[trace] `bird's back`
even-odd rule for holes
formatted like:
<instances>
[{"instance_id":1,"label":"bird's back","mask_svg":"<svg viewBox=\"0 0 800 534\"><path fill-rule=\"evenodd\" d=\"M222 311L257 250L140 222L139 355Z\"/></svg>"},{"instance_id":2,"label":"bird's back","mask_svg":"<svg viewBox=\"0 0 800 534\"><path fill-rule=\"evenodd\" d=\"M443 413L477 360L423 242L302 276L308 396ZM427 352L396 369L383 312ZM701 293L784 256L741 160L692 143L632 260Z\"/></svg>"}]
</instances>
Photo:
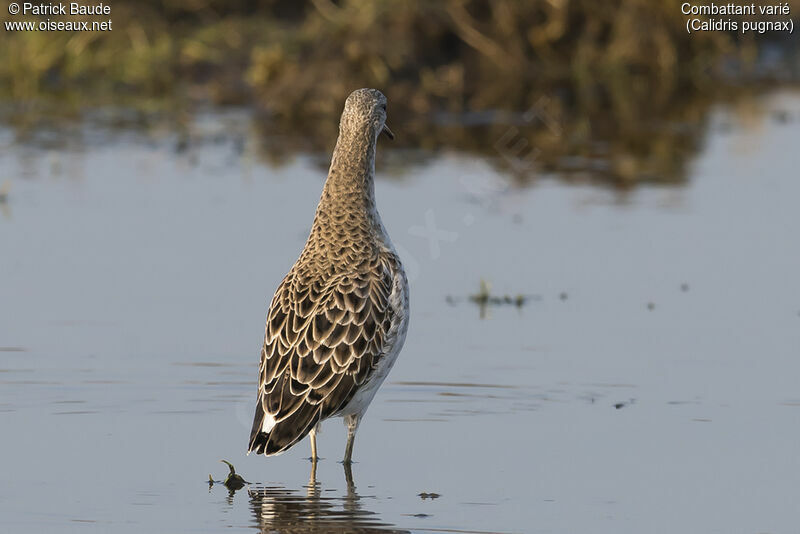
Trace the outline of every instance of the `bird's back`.
<instances>
[{"instance_id":1,"label":"bird's back","mask_svg":"<svg viewBox=\"0 0 800 534\"><path fill-rule=\"evenodd\" d=\"M392 251L379 249L370 257L362 258L350 268L343 268L301 257L279 286L270 306L260 364L259 397L250 442L250 450L268 455L282 452L304 437L319 422L341 412L382 366L382 359L392 353L404 321L397 303L407 303L407 286L399 259Z\"/></svg>"}]
</instances>

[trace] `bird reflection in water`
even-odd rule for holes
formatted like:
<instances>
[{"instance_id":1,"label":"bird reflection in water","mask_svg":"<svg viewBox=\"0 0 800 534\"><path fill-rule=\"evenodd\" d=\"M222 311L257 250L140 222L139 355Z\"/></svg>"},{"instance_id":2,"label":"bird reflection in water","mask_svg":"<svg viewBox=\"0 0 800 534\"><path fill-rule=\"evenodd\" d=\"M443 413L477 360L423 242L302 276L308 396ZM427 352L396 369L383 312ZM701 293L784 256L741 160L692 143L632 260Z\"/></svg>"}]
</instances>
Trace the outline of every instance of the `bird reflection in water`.
<instances>
[{"instance_id":1,"label":"bird reflection in water","mask_svg":"<svg viewBox=\"0 0 800 534\"><path fill-rule=\"evenodd\" d=\"M329 494L323 497L321 486L316 480L316 462L312 462L310 479L305 496L283 487L251 487L248 491L252 510L256 521L262 533L359 533L408 534L408 531L397 529L390 525L381 522L375 513L364 509L354 483L350 465L344 466L347 491L344 497Z\"/></svg>"}]
</instances>

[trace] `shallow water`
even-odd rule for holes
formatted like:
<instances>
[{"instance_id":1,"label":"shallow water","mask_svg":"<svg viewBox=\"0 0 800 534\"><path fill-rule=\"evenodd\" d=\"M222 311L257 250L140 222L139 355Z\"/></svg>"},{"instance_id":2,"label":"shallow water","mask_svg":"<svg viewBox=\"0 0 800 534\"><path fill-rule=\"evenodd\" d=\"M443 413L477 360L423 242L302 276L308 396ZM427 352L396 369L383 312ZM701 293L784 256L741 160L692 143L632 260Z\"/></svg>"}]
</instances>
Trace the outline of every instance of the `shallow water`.
<instances>
[{"instance_id":1,"label":"shallow water","mask_svg":"<svg viewBox=\"0 0 800 534\"><path fill-rule=\"evenodd\" d=\"M322 459L310 486L307 440L278 458L245 457L265 314L272 292L303 246L324 177L314 158L299 157L275 168L222 142L175 154L170 143L115 142L77 151L16 144L10 131L0 132L0 168L12 185L0 209L0 418L3 433L0 478L0 525L4 532L282 531L403 532L791 532L797 526L800 426L800 269L797 140L800 136L800 96L784 93L764 98L754 114L715 111L704 149L692 163L690 181L683 187L641 187L625 193L545 178L526 188L517 187L481 158L445 153L390 177L380 171L376 189L383 220L405 261L412 287L412 321L405 349L359 430L351 480L340 464L345 435L340 420L327 421L319 440ZM484 279L495 296L525 296L525 304L480 307L469 299ZM229 460L252 486L234 493L205 481L228 473L220 458Z\"/></svg>"}]
</instances>

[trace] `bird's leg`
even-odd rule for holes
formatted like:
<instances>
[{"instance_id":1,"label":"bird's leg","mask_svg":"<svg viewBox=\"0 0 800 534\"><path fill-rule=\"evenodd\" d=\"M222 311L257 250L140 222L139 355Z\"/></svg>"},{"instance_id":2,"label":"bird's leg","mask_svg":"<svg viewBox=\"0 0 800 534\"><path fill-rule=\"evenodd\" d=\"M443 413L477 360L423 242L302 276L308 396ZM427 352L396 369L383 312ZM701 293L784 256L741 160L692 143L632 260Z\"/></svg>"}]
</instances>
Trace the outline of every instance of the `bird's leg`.
<instances>
[{"instance_id":1,"label":"bird's leg","mask_svg":"<svg viewBox=\"0 0 800 534\"><path fill-rule=\"evenodd\" d=\"M309 487L314 489L317 484L316 477L317 463L316 461L312 461L311 472L310 470Z\"/></svg>"},{"instance_id":2,"label":"bird's leg","mask_svg":"<svg viewBox=\"0 0 800 534\"><path fill-rule=\"evenodd\" d=\"M311 459L310 457L311 462L315 465L318 459L317 450L316 433L317 435L317 425L310 431L311 455Z\"/></svg>"},{"instance_id":3,"label":"bird's leg","mask_svg":"<svg viewBox=\"0 0 800 534\"><path fill-rule=\"evenodd\" d=\"M344 509L351 514L356 514L359 510L359 504L358 506L359 497L357 493L353 478L352 469L352 463L344 463L343 465L345 474L345 478L347 487L347 491L344 503Z\"/></svg>"},{"instance_id":4,"label":"bird's leg","mask_svg":"<svg viewBox=\"0 0 800 534\"><path fill-rule=\"evenodd\" d=\"M355 493L356 490L353 477L352 470L352 463L345 463L343 466L344 470L348 496Z\"/></svg>"},{"instance_id":5,"label":"bird's leg","mask_svg":"<svg viewBox=\"0 0 800 534\"><path fill-rule=\"evenodd\" d=\"M320 491L320 487L316 479L316 475L317 465L316 459L312 459L311 471L310 472L309 482L307 488L307 497L310 499L319 499Z\"/></svg>"},{"instance_id":6,"label":"bird's leg","mask_svg":"<svg viewBox=\"0 0 800 534\"><path fill-rule=\"evenodd\" d=\"M360 415L354 414L344 416L344 420L348 431L347 441L343 463L347 465L352 463L352 455L355 435L360 421Z\"/></svg>"}]
</instances>

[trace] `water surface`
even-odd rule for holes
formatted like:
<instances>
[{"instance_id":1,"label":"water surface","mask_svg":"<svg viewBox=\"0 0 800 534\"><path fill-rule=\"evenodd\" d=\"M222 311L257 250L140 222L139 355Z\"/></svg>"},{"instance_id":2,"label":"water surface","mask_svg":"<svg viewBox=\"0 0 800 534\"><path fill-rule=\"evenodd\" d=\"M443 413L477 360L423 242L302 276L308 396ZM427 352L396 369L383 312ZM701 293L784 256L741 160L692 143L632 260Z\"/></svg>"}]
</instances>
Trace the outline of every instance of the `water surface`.
<instances>
[{"instance_id":1,"label":"water surface","mask_svg":"<svg viewBox=\"0 0 800 534\"><path fill-rule=\"evenodd\" d=\"M797 527L800 426L800 280L797 143L800 134L800 97L785 92L760 99L751 114L720 107L714 114L703 150L689 165L689 178L683 186L646 186L623 192L544 176L526 188L517 185L484 158L442 152L388 174L379 169L377 195L383 219L406 264L412 288L412 321L405 349L359 430L351 479L339 464L346 434L339 420L327 422L319 439L322 460L310 485L307 440L278 458L245 456L265 314L272 292L303 246L324 178L316 157L296 157L275 168L253 156L249 144L218 142L175 152L173 139L149 143L130 140L71 148L17 143L11 131L0 132L0 169L12 184L0 214L0 417L3 435L0 480L0 524L7 532L277 531L450 532L790 532ZM229 459L252 485L234 494L204 481L227 474L220 459ZM524 305L477 306L470 298L486 280L493 295L525 296Z\"/></svg>"}]
</instances>

